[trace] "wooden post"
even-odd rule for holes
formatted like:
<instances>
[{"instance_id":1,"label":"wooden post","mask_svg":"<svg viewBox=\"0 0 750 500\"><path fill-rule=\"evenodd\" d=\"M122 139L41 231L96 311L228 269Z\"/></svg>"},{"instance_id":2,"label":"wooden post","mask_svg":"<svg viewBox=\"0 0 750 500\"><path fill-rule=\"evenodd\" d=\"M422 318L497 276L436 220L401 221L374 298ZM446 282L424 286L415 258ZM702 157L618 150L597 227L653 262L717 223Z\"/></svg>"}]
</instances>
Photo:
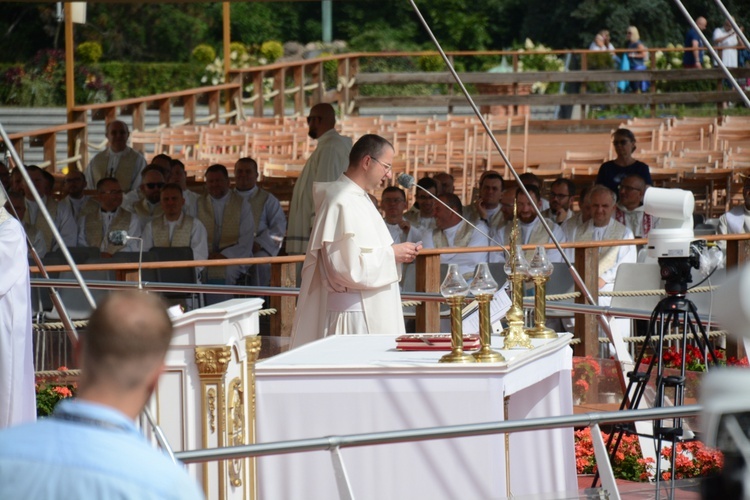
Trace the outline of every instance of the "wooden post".
<instances>
[{"instance_id":1,"label":"wooden post","mask_svg":"<svg viewBox=\"0 0 750 500\"><path fill-rule=\"evenodd\" d=\"M278 336L285 337L290 337L291 333L296 305L296 296L272 296L270 299L270 307L276 309L276 314L272 315L270 319L270 332L278 332ZM296 272L297 262L277 264L272 264L271 269L271 286L276 287L296 287Z\"/></svg>"},{"instance_id":2,"label":"wooden post","mask_svg":"<svg viewBox=\"0 0 750 500\"><path fill-rule=\"evenodd\" d=\"M428 292L439 293L441 281L440 270L440 255L425 255L419 254L416 260L416 290L420 292ZM421 303L416 309L416 331L420 333L436 333L440 331L440 319L439 302L430 301Z\"/></svg>"},{"instance_id":3,"label":"wooden post","mask_svg":"<svg viewBox=\"0 0 750 500\"><path fill-rule=\"evenodd\" d=\"M580 339L581 343L574 346L574 355L579 356L590 356L599 357L599 326L595 315L576 313L574 333L575 337ZM584 283L591 293L594 300L598 300L598 272L599 248L575 248L575 266ZM576 303L586 304L585 296L576 297Z\"/></svg>"},{"instance_id":4,"label":"wooden post","mask_svg":"<svg viewBox=\"0 0 750 500\"><path fill-rule=\"evenodd\" d=\"M293 67L293 72L294 86L298 88L294 95L294 107L295 113L299 113L300 115L304 115L305 109L304 110L305 82L305 64Z\"/></svg>"},{"instance_id":5,"label":"wooden post","mask_svg":"<svg viewBox=\"0 0 750 500\"><path fill-rule=\"evenodd\" d=\"M260 70L253 73L253 87L254 95L259 97L254 101L254 117L263 117L264 113L264 109L263 82L264 72Z\"/></svg>"},{"instance_id":6,"label":"wooden post","mask_svg":"<svg viewBox=\"0 0 750 500\"><path fill-rule=\"evenodd\" d=\"M183 117L193 124L196 123L196 94L185 96L183 98Z\"/></svg>"},{"instance_id":7,"label":"wooden post","mask_svg":"<svg viewBox=\"0 0 750 500\"><path fill-rule=\"evenodd\" d=\"M143 131L145 127L146 102L140 102L133 107L132 122L132 126L133 130Z\"/></svg>"},{"instance_id":8,"label":"wooden post","mask_svg":"<svg viewBox=\"0 0 750 500\"><path fill-rule=\"evenodd\" d=\"M66 96L66 106L67 122L72 124L75 120L73 110L75 103L74 60L74 43L72 13L72 4L68 2L64 2L65 52L66 72L65 76ZM75 155L76 143L76 135L69 130L67 138L68 157L72 157ZM84 150L88 149L83 142L81 149Z\"/></svg>"},{"instance_id":9,"label":"wooden post","mask_svg":"<svg viewBox=\"0 0 750 500\"><path fill-rule=\"evenodd\" d=\"M274 90L279 92L273 99L274 116L278 116L283 117L285 113L285 100L286 96L285 91L285 80L286 72L284 66L275 70L274 81Z\"/></svg>"}]
</instances>

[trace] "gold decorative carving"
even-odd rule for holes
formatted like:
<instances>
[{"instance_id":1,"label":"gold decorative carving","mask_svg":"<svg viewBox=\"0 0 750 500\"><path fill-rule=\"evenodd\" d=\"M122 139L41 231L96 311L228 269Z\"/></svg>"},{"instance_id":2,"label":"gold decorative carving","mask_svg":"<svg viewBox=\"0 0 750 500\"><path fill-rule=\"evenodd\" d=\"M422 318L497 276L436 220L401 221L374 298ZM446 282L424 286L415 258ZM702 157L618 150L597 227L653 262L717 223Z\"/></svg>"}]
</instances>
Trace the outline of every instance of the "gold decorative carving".
<instances>
[{"instance_id":1,"label":"gold decorative carving","mask_svg":"<svg viewBox=\"0 0 750 500\"><path fill-rule=\"evenodd\" d=\"M216 430L216 391L214 388L210 388L207 392L207 407L209 414L209 423L211 432L214 433Z\"/></svg>"},{"instance_id":2,"label":"gold decorative carving","mask_svg":"<svg viewBox=\"0 0 750 500\"><path fill-rule=\"evenodd\" d=\"M230 385L227 397L227 406L229 410L228 427L228 446L237 446L245 444L244 439L245 428L244 421L244 392L241 379L238 377L233 379ZM242 486L242 472L244 459L234 459L229 462L228 472L231 484L236 487Z\"/></svg>"},{"instance_id":3,"label":"gold decorative carving","mask_svg":"<svg viewBox=\"0 0 750 500\"><path fill-rule=\"evenodd\" d=\"M200 375L222 375L226 373L229 362L231 358L231 346L213 346L211 347L195 347L195 361Z\"/></svg>"}]
</instances>

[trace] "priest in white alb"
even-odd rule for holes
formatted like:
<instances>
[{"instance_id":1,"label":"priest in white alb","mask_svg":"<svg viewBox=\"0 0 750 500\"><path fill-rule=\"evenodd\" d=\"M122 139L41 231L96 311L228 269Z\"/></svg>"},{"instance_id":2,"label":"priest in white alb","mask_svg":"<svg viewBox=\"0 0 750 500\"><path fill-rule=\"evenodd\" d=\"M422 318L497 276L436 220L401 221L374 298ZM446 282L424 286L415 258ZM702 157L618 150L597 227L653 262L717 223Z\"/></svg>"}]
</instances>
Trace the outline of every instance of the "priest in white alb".
<instances>
[{"instance_id":1,"label":"priest in white alb","mask_svg":"<svg viewBox=\"0 0 750 500\"><path fill-rule=\"evenodd\" d=\"M394 152L393 146L381 136L369 134L360 138L350 151L348 169L334 182L314 184L313 189L316 215L302 272L302 283L293 325L291 344L292 348L329 335L340 334L404 334L404 323L399 288L401 264L413 261L422 246L411 242L395 244L381 216L370 200L367 191L376 189L390 179Z\"/></svg>"},{"instance_id":2,"label":"priest in white alb","mask_svg":"<svg viewBox=\"0 0 750 500\"><path fill-rule=\"evenodd\" d=\"M32 343L32 315L30 301L30 288L26 238L21 223L12 217L4 207L6 199L4 189L0 185L0 262L4 268L0 275L0 429L36 419L36 408Z\"/></svg>"},{"instance_id":3,"label":"priest in white alb","mask_svg":"<svg viewBox=\"0 0 750 500\"><path fill-rule=\"evenodd\" d=\"M718 234L740 234L750 232L750 177L744 177L743 194L744 203L734 207L729 211L719 217ZM726 241L719 241L719 245L722 249L726 249Z\"/></svg>"}]
</instances>

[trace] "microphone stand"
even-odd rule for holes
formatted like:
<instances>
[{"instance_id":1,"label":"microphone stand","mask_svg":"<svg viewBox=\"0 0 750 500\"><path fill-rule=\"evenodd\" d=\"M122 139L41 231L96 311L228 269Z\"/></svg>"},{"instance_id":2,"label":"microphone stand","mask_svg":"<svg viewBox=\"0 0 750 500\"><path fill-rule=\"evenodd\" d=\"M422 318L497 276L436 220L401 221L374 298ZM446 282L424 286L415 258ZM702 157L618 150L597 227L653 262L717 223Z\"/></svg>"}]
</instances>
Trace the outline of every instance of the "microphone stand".
<instances>
[{"instance_id":1,"label":"microphone stand","mask_svg":"<svg viewBox=\"0 0 750 500\"><path fill-rule=\"evenodd\" d=\"M516 180L519 188L524 192L531 203L544 228L549 235L552 242L559 251L573 278L586 300L593 306L597 304L578 272L572 264L549 226L542 215L540 210L521 181L520 177L494 135L456 71L416 4L414 0L409 0L416 14L462 92L466 98L470 106L484 128L496 149ZM601 315L597 315L597 319L602 329L613 346L619 360L633 362L627 351L620 353L615 342L608 321Z\"/></svg>"}]
</instances>

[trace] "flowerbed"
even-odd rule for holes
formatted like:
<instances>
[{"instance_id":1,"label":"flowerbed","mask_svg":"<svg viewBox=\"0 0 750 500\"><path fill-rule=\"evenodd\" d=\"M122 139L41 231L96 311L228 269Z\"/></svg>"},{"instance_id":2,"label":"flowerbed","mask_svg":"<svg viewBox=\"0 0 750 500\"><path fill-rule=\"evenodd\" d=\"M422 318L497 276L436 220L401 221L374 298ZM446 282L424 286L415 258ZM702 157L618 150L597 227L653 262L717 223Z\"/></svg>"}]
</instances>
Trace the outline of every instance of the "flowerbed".
<instances>
[{"instance_id":1,"label":"flowerbed","mask_svg":"<svg viewBox=\"0 0 750 500\"><path fill-rule=\"evenodd\" d=\"M37 418L51 415L57 403L63 399L74 397L78 385L74 382L68 382L67 377L59 376L47 378L37 378L36 383ZM57 371L67 371L67 367L61 366Z\"/></svg>"}]
</instances>

